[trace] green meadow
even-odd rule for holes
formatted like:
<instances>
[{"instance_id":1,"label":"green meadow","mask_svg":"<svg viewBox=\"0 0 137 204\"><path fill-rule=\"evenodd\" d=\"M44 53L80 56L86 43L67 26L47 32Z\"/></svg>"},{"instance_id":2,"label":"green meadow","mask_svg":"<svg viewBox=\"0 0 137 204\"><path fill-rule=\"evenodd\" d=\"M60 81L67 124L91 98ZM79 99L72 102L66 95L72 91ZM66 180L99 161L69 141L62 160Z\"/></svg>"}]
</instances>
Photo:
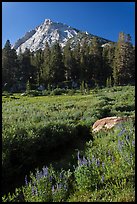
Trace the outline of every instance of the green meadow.
<instances>
[{"instance_id":1,"label":"green meadow","mask_svg":"<svg viewBox=\"0 0 137 204\"><path fill-rule=\"evenodd\" d=\"M68 94L62 92L58 95L51 94L47 96L41 95L38 96L30 95L13 94L3 93L2 100L2 188L2 198L3 202L97 202L114 202L126 202L135 201L135 121L132 119L119 125L108 131L102 131L92 134L92 126L96 120L110 116L135 116L135 86L119 86L108 88L98 88L89 90L88 93L82 93L79 91L71 92Z\"/></svg>"}]
</instances>

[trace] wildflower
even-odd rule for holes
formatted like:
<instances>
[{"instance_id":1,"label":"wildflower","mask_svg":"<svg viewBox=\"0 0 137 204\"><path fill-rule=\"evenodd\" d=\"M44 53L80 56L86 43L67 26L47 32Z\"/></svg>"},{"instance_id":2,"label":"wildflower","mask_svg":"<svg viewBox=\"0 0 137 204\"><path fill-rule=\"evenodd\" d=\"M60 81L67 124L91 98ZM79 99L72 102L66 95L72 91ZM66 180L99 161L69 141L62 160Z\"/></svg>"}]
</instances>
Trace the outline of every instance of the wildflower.
<instances>
[{"instance_id":1,"label":"wildflower","mask_svg":"<svg viewBox=\"0 0 137 204\"><path fill-rule=\"evenodd\" d=\"M132 141L132 146L135 146L135 140Z\"/></svg>"},{"instance_id":2,"label":"wildflower","mask_svg":"<svg viewBox=\"0 0 137 204\"><path fill-rule=\"evenodd\" d=\"M54 184L52 187L52 192L56 191L55 190Z\"/></svg>"},{"instance_id":3,"label":"wildflower","mask_svg":"<svg viewBox=\"0 0 137 204\"><path fill-rule=\"evenodd\" d=\"M83 165L87 165L87 161L85 157L83 155L83 159L82 163Z\"/></svg>"},{"instance_id":4,"label":"wildflower","mask_svg":"<svg viewBox=\"0 0 137 204\"><path fill-rule=\"evenodd\" d=\"M39 180L39 171L37 169L36 176L36 180Z\"/></svg>"},{"instance_id":5,"label":"wildflower","mask_svg":"<svg viewBox=\"0 0 137 204\"><path fill-rule=\"evenodd\" d=\"M100 166L100 162L98 158L96 161L97 166L99 167Z\"/></svg>"},{"instance_id":6,"label":"wildflower","mask_svg":"<svg viewBox=\"0 0 137 204\"><path fill-rule=\"evenodd\" d=\"M105 167L105 163L103 161L102 163L102 167L104 168Z\"/></svg>"},{"instance_id":7,"label":"wildflower","mask_svg":"<svg viewBox=\"0 0 137 204\"><path fill-rule=\"evenodd\" d=\"M77 155L78 161L80 159L79 154L80 156L80 152L78 151Z\"/></svg>"},{"instance_id":8,"label":"wildflower","mask_svg":"<svg viewBox=\"0 0 137 204\"><path fill-rule=\"evenodd\" d=\"M52 182L52 176L50 176L49 179L50 182Z\"/></svg>"},{"instance_id":9,"label":"wildflower","mask_svg":"<svg viewBox=\"0 0 137 204\"><path fill-rule=\"evenodd\" d=\"M119 139L118 142L118 147L119 151L121 151L122 145L122 143Z\"/></svg>"},{"instance_id":10,"label":"wildflower","mask_svg":"<svg viewBox=\"0 0 137 204\"><path fill-rule=\"evenodd\" d=\"M92 157L92 164L95 160L95 158L93 154Z\"/></svg>"},{"instance_id":11,"label":"wildflower","mask_svg":"<svg viewBox=\"0 0 137 204\"><path fill-rule=\"evenodd\" d=\"M27 176L26 174L25 179L25 185L27 186L28 185Z\"/></svg>"},{"instance_id":12,"label":"wildflower","mask_svg":"<svg viewBox=\"0 0 137 204\"><path fill-rule=\"evenodd\" d=\"M34 190L34 186L32 186L32 195L33 197L35 193Z\"/></svg>"},{"instance_id":13,"label":"wildflower","mask_svg":"<svg viewBox=\"0 0 137 204\"><path fill-rule=\"evenodd\" d=\"M117 126L119 130L123 125L121 124L123 123L120 123L116 124L116 128Z\"/></svg>"},{"instance_id":14,"label":"wildflower","mask_svg":"<svg viewBox=\"0 0 137 204\"><path fill-rule=\"evenodd\" d=\"M58 188L61 189L62 188L62 184L60 183L59 182Z\"/></svg>"},{"instance_id":15,"label":"wildflower","mask_svg":"<svg viewBox=\"0 0 137 204\"><path fill-rule=\"evenodd\" d=\"M87 162L88 160L88 165L90 166L92 162L91 161L88 157Z\"/></svg>"},{"instance_id":16,"label":"wildflower","mask_svg":"<svg viewBox=\"0 0 137 204\"><path fill-rule=\"evenodd\" d=\"M121 141L119 139L118 141L118 145L121 145Z\"/></svg>"},{"instance_id":17,"label":"wildflower","mask_svg":"<svg viewBox=\"0 0 137 204\"><path fill-rule=\"evenodd\" d=\"M110 150L108 150L108 154L110 157Z\"/></svg>"},{"instance_id":18,"label":"wildflower","mask_svg":"<svg viewBox=\"0 0 137 204\"><path fill-rule=\"evenodd\" d=\"M83 164L81 159L79 157L78 164L80 166Z\"/></svg>"},{"instance_id":19,"label":"wildflower","mask_svg":"<svg viewBox=\"0 0 137 204\"><path fill-rule=\"evenodd\" d=\"M130 136L126 135L126 140L129 141L129 137Z\"/></svg>"},{"instance_id":20,"label":"wildflower","mask_svg":"<svg viewBox=\"0 0 137 204\"><path fill-rule=\"evenodd\" d=\"M124 141L122 139L121 144L121 146L124 146Z\"/></svg>"},{"instance_id":21,"label":"wildflower","mask_svg":"<svg viewBox=\"0 0 137 204\"><path fill-rule=\"evenodd\" d=\"M119 133L118 136L121 136L125 131L124 127Z\"/></svg>"},{"instance_id":22,"label":"wildflower","mask_svg":"<svg viewBox=\"0 0 137 204\"><path fill-rule=\"evenodd\" d=\"M64 190L67 190L67 185L64 185Z\"/></svg>"},{"instance_id":23,"label":"wildflower","mask_svg":"<svg viewBox=\"0 0 137 204\"><path fill-rule=\"evenodd\" d=\"M104 180L104 175L102 175L101 181L103 184Z\"/></svg>"},{"instance_id":24,"label":"wildflower","mask_svg":"<svg viewBox=\"0 0 137 204\"><path fill-rule=\"evenodd\" d=\"M35 195L38 195L37 187L35 185Z\"/></svg>"},{"instance_id":25,"label":"wildflower","mask_svg":"<svg viewBox=\"0 0 137 204\"><path fill-rule=\"evenodd\" d=\"M112 163L114 163L114 158L112 154Z\"/></svg>"},{"instance_id":26,"label":"wildflower","mask_svg":"<svg viewBox=\"0 0 137 204\"><path fill-rule=\"evenodd\" d=\"M47 176L48 174L48 168L47 165L45 169L45 167L41 168L43 169L43 176Z\"/></svg>"},{"instance_id":27,"label":"wildflower","mask_svg":"<svg viewBox=\"0 0 137 204\"><path fill-rule=\"evenodd\" d=\"M63 177L63 172L60 172L60 179L64 178Z\"/></svg>"}]
</instances>

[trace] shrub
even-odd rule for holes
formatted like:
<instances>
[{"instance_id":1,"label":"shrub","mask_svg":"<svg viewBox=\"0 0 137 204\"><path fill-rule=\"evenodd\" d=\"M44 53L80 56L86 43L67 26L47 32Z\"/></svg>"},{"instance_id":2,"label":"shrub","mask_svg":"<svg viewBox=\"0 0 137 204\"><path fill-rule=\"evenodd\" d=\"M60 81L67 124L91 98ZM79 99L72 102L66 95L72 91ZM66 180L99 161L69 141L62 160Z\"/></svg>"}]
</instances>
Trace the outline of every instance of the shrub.
<instances>
[{"instance_id":1,"label":"shrub","mask_svg":"<svg viewBox=\"0 0 137 204\"><path fill-rule=\"evenodd\" d=\"M41 91L35 90L30 90L25 93L29 96L40 96L41 95Z\"/></svg>"},{"instance_id":2,"label":"shrub","mask_svg":"<svg viewBox=\"0 0 137 204\"><path fill-rule=\"evenodd\" d=\"M57 95L61 95L67 92L66 91L65 89L57 88L53 90L52 90L50 94L52 96Z\"/></svg>"},{"instance_id":3,"label":"shrub","mask_svg":"<svg viewBox=\"0 0 137 204\"><path fill-rule=\"evenodd\" d=\"M75 94L75 90L73 89L68 89L67 92L67 94L71 96Z\"/></svg>"}]
</instances>

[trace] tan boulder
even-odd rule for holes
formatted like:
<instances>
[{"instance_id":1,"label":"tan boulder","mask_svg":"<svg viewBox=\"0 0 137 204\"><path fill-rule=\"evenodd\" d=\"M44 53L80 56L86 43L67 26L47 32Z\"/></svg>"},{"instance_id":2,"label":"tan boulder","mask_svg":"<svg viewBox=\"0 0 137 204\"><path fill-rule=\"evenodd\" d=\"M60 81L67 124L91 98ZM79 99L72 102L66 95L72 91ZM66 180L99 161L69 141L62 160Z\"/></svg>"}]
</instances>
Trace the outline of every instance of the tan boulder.
<instances>
[{"instance_id":1,"label":"tan boulder","mask_svg":"<svg viewBox=\"0 0 137 204\"><path fill-rule=\"evenodd\" d=\"M113 127L117 124L128 120L128 119L132 117L126 117L128 116L124 117L119 117L113 116L115 117L108 117L101 119L97 120L93 125L92 128L92 132L97 132L101 130L107 129L111 129Z\"/></svg>"}]
</instances>

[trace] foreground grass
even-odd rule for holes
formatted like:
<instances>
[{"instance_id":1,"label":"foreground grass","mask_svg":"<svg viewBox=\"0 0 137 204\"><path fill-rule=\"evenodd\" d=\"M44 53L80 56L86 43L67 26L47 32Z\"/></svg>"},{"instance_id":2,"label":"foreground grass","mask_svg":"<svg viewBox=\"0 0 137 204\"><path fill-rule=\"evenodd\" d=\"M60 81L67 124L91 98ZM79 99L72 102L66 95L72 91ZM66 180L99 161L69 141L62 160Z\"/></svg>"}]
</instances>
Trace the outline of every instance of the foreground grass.
<instances>
[{"instance_id":1,"label":"foreground grass","mask_svg":"<svg viewBox=\"0 0 137 204\"><path fill-rule=\"evenodd\" d=\"M45 152L50 158L50 153L52 149L58 146L66 144L70 141L74 143L78 140L79 137L86 137L90 130L92 125L97 119L108 116L134 115L134 87L127 86L108 89L102 89L95 92L91 91L89 95L82 95L78 94L73 96L62 96L34 97L20 96L18 93L8 97L3 97L3 114L2 118L3 122L3 171L4 169L3 180L23 172L24 167L36 165ZM63 180L59 178L60 173L55 172L52 168L48 167L48 179L45 175L41 174L40 183L38 178L34 175L30 184L17 190L15 195L3 198L3 201L14 201L23 199L24 202L31 201L29 202L37 201L41 202L74 200L74 201L82 199L87 201L100 200L104 201L111 200L116 201L116 199L126 199L130 202L134 197L134 183L133 179L134 175L134 143L132 146L132 141L134 141L134 129L131 123L126 125L126 133L130 134L130 141L124 144L123 155L127 155L124 159L119 152L119 150L115 151L118 144L118 135L120 130L116 130L107 134L103 133L95 135L92 143L92 140L88 143L85 151L80 153L87 159L92 160L93 155L101 162L106 161L107 165L104 174L106 176L106 180L102 187L101 179L103 170L99 168L97 170L95 164L90 166L84 166L79 163L73 168L75 169L62 174L64 175ZM110 164L110 159L108 156L108 149L116 160L111 166ZM130 165L126 163L125 159L130 159ZM35 185L38 192L34 194ZM116 169L115 175L111 170ZM62 187L58 189L59 182ZM94 166L97 171L92 171ZM123 192L119 196L118 191ZM18 198L18 194L24 195ZM92 180L92 177L96 178L97 180ZM122 137L126 137L124 132ZM130 153L132 153L132 158L130 158ZM99 186L94 186L96 182ZM50 177L54 178L52 182ZM128 171L128 175L124 173ZM23 193L17 193L21 191ZM110 175L114 178L113 180ZM122 165L122 170L120 170ZM126 191L126 186L128 187Z\"/></svg>"},{"instance_id":2,"label":"foreground grass","mask_svg":"<svg viewBox=\"0 0 137 204\"><path fill-rule=\"evenodd\" d=\"M86 144L87 148L84 152L82 151L77 153L77 163L72 170L65 170L57 171L51 166L45 167L41 170L37 170L35 174L31 174L31 180L28 182L27 178L25 178L26 184L21 188L16 190L15 194L8 194L8 196L3 196L3 202L13 202L17 201L30 202L65 202L63 201L72 202L130 202L135 201L135 139L134 124L131 121L124 123L120 126L115 127L113 130L106 132L101 132L96 135L93 141L91 140Z\"/></svg>"}]
</instances>

